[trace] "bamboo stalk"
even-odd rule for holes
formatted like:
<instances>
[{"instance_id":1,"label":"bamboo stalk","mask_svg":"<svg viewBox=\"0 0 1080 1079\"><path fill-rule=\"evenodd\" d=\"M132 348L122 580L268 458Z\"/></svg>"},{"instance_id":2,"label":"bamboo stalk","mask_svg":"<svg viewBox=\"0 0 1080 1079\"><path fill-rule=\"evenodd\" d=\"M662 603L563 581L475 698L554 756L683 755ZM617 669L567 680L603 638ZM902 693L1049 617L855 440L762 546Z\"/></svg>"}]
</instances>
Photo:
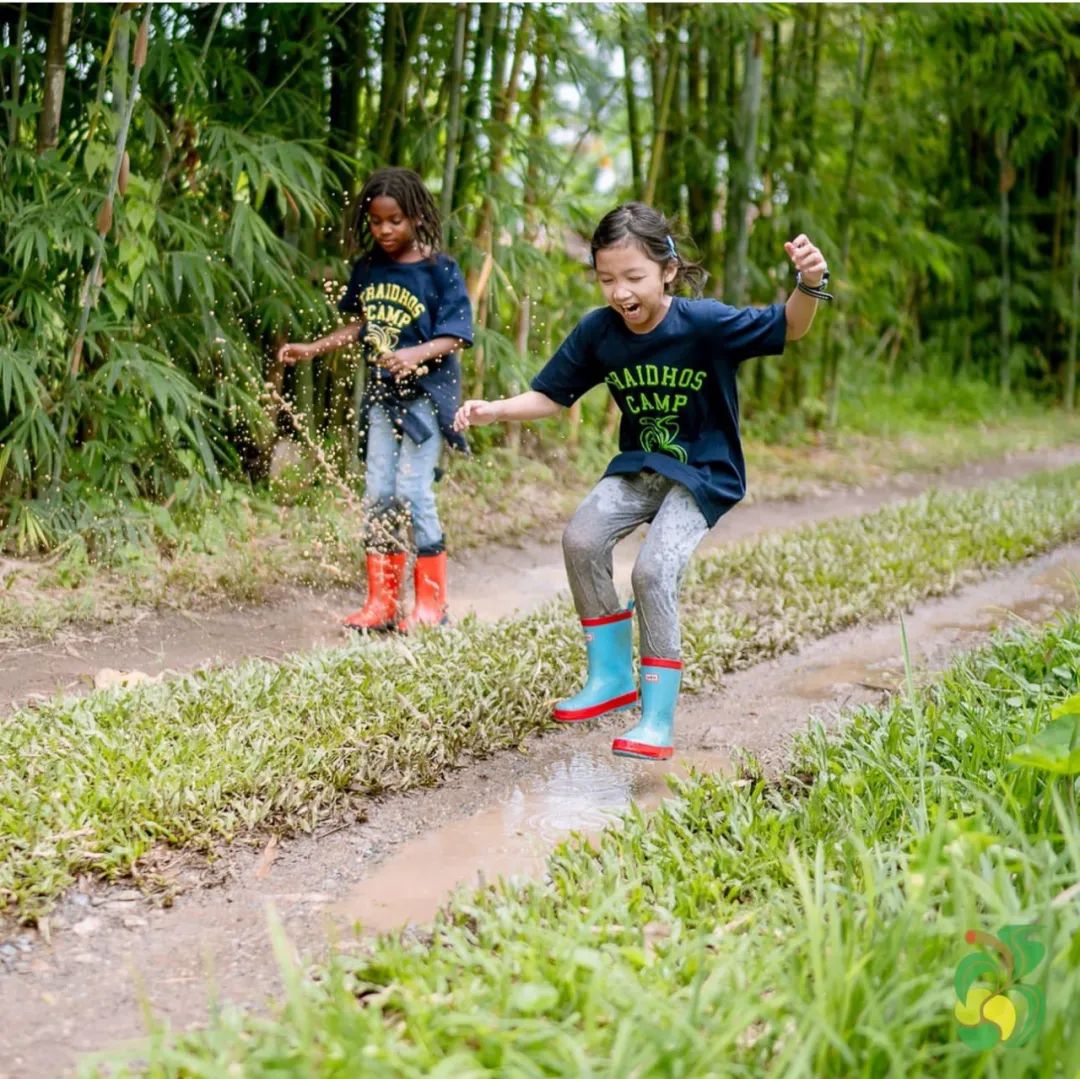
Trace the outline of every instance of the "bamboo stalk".
<instances>
[{"instance_id":1,"label":"bamboo stalk","mask_svg":"<svg viewBox=\"0 0 1080 1079\"><path fill-rule=\"evenodd\" d=\"M679 46L677 30L672 30L673 44L668 54L668 67L665 73L663 95L656 126L656 132L650 158L650 166L645 191L644 201L649 204L654 200L663 157L666 138L666 128L674 94L679 67Z\"/></svg>"},{"instance_id":2,"label":"bamboo stalk","mask_svg":"<svg viewBox=\"0 0 1080 1079\"><path fill-rule=\"evenodd\" d=\"M999 164L999 213L1000 243L999 247L1001 290L999 306L999 381L1002 392L1008 394L1011 384L1011 324L1010 303L1011 296L1010 263L1010 208L1009 195L1014 174L1009 159L1009 143L1008 134L1002 127L997 134L996 147Z\"/></svg>"},{"instance_id":3,"label":"bamboo stalk","mask_svg":"<svg viewBox=\"0 0 1080 1079\"><path fill-rule=\"evenodd\" d=\"M501 90L493 120L495 126L492 134L489 164L489 177L497 177L502 173L508 133L523 66L527 40L531 24L530 10L526 7L523 11L515 34L513 59L509 76L505 85ZM493 263L494 202L490 187L482 204L480 220L474 235L474 244L485 256L481 271L471 273L467 282L467 289L475 304L483 296Z\"/></svg>"},{"instance_id":4,"label":"bamboo stalk","mask_svg":"<svg viewBox=\"0 0 1080 1079\"><path fill-rule=\"evenodd\" d=\"M12 147L17 143L19 135L19 122L17 112L19 101L22 70L23 44L26 28L28 4L24 2L20 6L16 35L15 51L12 63L12 90L11 94L12 110L9 114L8 120L9 130L9 143Z\"/></svg>"},{"instance_id":5,"label":"bamboo stalk","mask_svg":"<svg viewBox=\"0 0 1080 1079\"><path fill-rule=\"evenodd\" d=\"M468 291L471 304L475 308L484 296L494 265L494 255L489 249L486 253L480 270Z\"/></svg>"},{"instance_id":6,"label":"bamboo stalk","mask_svg":"<svg viewBox=\"0 0 1080 1079\"><path fill-rule=\"evenodd\" d=\"M857 96L854 111L851 136L842 189L842 210L841 239L837 279L846 276L856 212L855 200L854 173L858 157L862 131L877 52L877 40L873 41L867 51L865 31L860 38L856 79ZM827 400L829 426L835 427L839 418L840 379L841 355L836 343L832 341L833 318L826 321L823 343L824 369L824 388Z\"/></svg>"},{"instance_id":7,"label":"bamboo stalk","mask_svg":"<svg viewBox=\"0 0 1080 1079\"><path fill-rule=\"evenodd\" d=\"M390 69L397 72L387 88L385 101L380 100L381 132L376 151L378 161L385 161L393 143L393 135L400 127L402 118L399 114L405 99L412 59L420 40L428 8L428 4L417 4L412 26L407 29L402 26L404 43L401 56L396 58Z\"/></svg>"},{"instance_id":8,"label":"bamboo stalk","mask_svg":"<svg viewBox=\"0 0 1080 1079\"><path fill-rule=\"evenodd\" d=\"M189 106L193 96L195 86L192 82L189 87L182 107L176 111L175 119L166 150L162 157L161 184L163 190L175 150L179 144L183 128L181 122ZM225 7L225 3L219 3L216 8L200 54L199 67L204 69L209 52L211 42Z\"/></svg>"},{"instance_id":9,"label":"bamboo stalk","mask_svg":"<svg viewBox=\"0 0 1080 1079\"><path fill-rule=\"evenodd\" d=\"M116 45L121 19L130 20L126 13L124 4L118 4L116 13L111 21L109 36L102 56L93 108L90 114L86 139L87 145L92 141L96 133L98 122L103 110L103 104L109 65Z\"/></svg>"},{"instance_id":10,"label":"bamboo stalk","mask_svg":"<svg viewBox=\"0 0 1080 1079\"><path fill-rule=\"evenodd\" d=\"M1078 329L1080 329L1080 124L1075 129L1077 143L1076 154L1074 188L1074 228L1072 254L1071 289L1071 326L1066 364L1065 393L1064 405L1067 411L1072 412L1075 406L1077 362Z\"/></svg>"},{"instance_id":11,"label":"bamboo stalk","mask_svg":"<svg viewBox=\"0 0 1080 1079\"><path fill-rule=\"evenodd\" d=\"M84 296L70 364L70 377L76 378L79 372L85 335L90 312L95 305L100 290L101 272L105 246L105 238L111 227L114 201L118 188L121 174L125 166L127 137L137 95L141 71L146 58L149 24L152 5L147 4L135 43L131 90L126 102L116 140L116 154L112 172L99 215L95 258L84 287Z\"/></svg>"},{"instance_id":12,"label":"bamboo stalk","mask_svg":"<svg viewBox=\"0 0 1080 1079\"><path fill-rule=\"evenodd\" d=\"M539 144L542 133L542 110L546 70L546 36L538 32L536 47L536 71L529 94L526 112L529 124L529 139L531 144ZM535 153L530 153L525 174L523 242L531 246L536 244L538 236L537 204L539 191L539 170ZM524 282L524 292L518 308L515 342L517 353L523 359L527 356L532 326L532 272L527 272ZM520 448L521 424L511 424L507 437L507 445L515 451ZM518 392L519 386L515 384L509 388L512 394Z\"/></svg>"},{"instance_id":13,"label":"bamboo stalk","mask_svg":"<svg viewBox=\"0 0 1080 1079\"><path fill-rule=\"evenodd\" d=\"M128 88L127 70L129 62L131 19L121 4L120 13L115 25L116 55L116 62L113 66L113 104L115 109L122 113L126 107Z\"/></svg>"},{"instance_id":14,"label":"bamboo stalk","mask_svg":"<svg viewBox=\"0 0 1080 1079\"><path fill-rule=\"evenodd\" d=\"M440 196L440 213L445 228L452 212L458 149L466 33L468 18L468 3L459 3L457 7L450 79L450 94L446 138L447 145Z\"/></svg>"},{"instance_id":15,"label":"bamboo stalk","mask_svg":"<svg viewBox=\"0 0 1080 1079\"><path fill-rule=\"evenodd\" d=\"M85 336L90 312L96 303L103 279L102 266L106 236L111 228L113 212L113 203L126 162L126 140L137 95L141 70L145 62L152 5L147 4L135 43L131 87L126 103L116 141L116 151L112 174L98 216L98 231L94 261L83 285L81 310L67 374L66 382L69 390L78 377L81 365ZM53 463L52 487L59 485L64 449L66 445L71 412L70 394L66 392L58 436L58 448Z\"/></svg>"},{"instance_id":16,"label":"bamboo stalk","mask_svg":"<svg viewBox=\"0 0 1080 1079\"><path fill-rule=\"evenodd\" d=\"M712 159L704 150L707 140L704 118L703 81L703 50L704 20L694 20L690 26L687 48L686 112L686 148L683 155L687 194L687 211L691 237L706 262L711 245L711 213L713 200Z\"/></svg>"},{"instance_id":17,"label":"bamboo stalk","mask_svg":"<svg viewBox=\"0 0 1080 1079\"><path fill-rule=\"evenodd\" d=\"M37 154L41 154L57 145L66 71L67 49L71 28L73 3L54 5L47 42L45 82L42 107L39 117L37 133Z\"/></svg>"},{"instance_id":18,"label":"bamboo stalk","mask_svg":"<svg viewBox=\"0 0 1080 1079\"><path fill-rule=\"evenodd\" d=\"M634 61L625 12L619 18L621 44L623 56L625 105L627 117L627 130L630 147L632 181L634 197L639 199L642 194L642 173L640 127L637 108L637 98L633 80L632 66Z\"/></svg>"},{"instance_id":19,"label":"bamboo stalk","mask_svg":"<svg viewBox=\"0 0 1080 1079\"><path fill-rule=\"evenodd\" d=\"M758 28L748 31L745 46L744 83L740 103L736 152L732 156L728 187L728 240L724 287L725 299L728 304L739 305L745 302L749 233L748 213L750 206L750 193L756 161L756 152L762 81L763 33Z\"/></svg>"},{"instance_id":20,"label":"bamboo stalk","mask_svg":"<svg viewBox=\"0 0 1080 1079\"><path fill-rule=\"evenodd\" d=\"M457 203L461 206L467 205L472 199L461 197L467 179L473 179L469 174L480 125L482 91L484 82L483 73L491 55L500 8L498 3L479 4L479 19L474 39L470 75L465 85L468 90L465 102L457 156L454 190Z\"/></svg>"}]
</instances>

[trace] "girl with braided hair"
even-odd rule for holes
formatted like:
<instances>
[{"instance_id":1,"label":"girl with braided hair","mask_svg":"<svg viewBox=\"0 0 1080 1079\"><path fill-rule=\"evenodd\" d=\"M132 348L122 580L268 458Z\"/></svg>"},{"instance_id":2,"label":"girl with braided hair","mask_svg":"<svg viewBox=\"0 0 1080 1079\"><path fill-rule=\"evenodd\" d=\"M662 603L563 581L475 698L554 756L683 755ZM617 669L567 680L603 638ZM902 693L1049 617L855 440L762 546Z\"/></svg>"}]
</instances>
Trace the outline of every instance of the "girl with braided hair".
<instances>
[{"instance_id":1,"label":"girl with braided hair","mask_svg":"<svg viewBox=\"0 0 1080 1079\"><path fill-rule=\"evenodd\" d=\"M417 625L442 625L447 619L445 539L438 516L434 487L443 441L456 450L468 451L463 437L452 425L460 399L461 371L457 351L472 344L472 313L463 278L455 259L442 252L442 227L434 200L417 173L405 168L387 167L372 173L359 194L352 227L360 251L338 309L359 319L310 344L286 343L277 355L287 365L360 341L368 370L360 411L361 451L366 457L365 506L367 597L364 606L344 619L345 626L360 631L407 630ZM414 550L415 606L409 618L399 621L400 599L409 552L409 532Z\"/></svg>"},{"instance_id":2,"label":"girl with braided hair","mask_svg":"<svg viewBox=\"0 0 1080 1079\"><path fill-rule=\"evenodd\" d=\"M585 634L589 673L582 691L554 706L554 719L574 723L633 706L639 698L632 659L631 607L622 607L611 577L614 544L648 521L651 527L634 565L632 581L640 633L641 721L611 745L617 755L660 760L673 755L672 729L682 670L677 594L688 559L706 533L745 493L745 467L739 436L736 370L745 358L779 354L787 341L802 337L809 329L819 300L828 300L826 264L819 250L802 234L783 246L798 273L797 286L785 303L761 309L736 309L712 299L692 299L671 295L678 284L688 284L698 295L706 277L702 268L679 253L670 224L660 212L640 203L625 203L604 216L591 239L592 264L607 306L587 313L523 394L497 401L468 400L457 414L456 427L551 416L603 381L622 412L618 455L574 515L562 539L572 596Z\"/></svg>"}]
</instances>

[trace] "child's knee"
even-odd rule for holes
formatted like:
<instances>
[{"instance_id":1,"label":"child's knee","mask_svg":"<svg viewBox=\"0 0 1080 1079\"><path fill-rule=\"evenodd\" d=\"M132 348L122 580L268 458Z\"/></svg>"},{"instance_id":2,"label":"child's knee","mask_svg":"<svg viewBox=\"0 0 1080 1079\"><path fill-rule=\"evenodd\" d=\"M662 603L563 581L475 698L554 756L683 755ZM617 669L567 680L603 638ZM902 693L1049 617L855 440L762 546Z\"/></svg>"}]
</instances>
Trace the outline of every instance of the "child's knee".
<instances>
[{"instance_id":1,"label":"child's knee","mask_svg":"<svg viewBox=\"0 0 1080 1079\"><path fill-rule=\"evenodd\" d=\"M677 584L675 576L661 558L639 556L632 570L631 581L634 594L640 601L642 597L661 596L669 593L674 595Z\"/></svg>"},{"instance_id":2,"label":"child's knee","mask_svg":"<svg viewBox=\"0 0 1080 1079\"><path fill-rule=\"evenodd\" d=\"M571 519L562 536L562 546L565 559L574 563L587 562L602 555L602 545L595 533L586 523L576 517Z\"/></svg>"},{"instance_id":3,"label":"child's knee","mask_svg":"<svg viewBox=\"0 0 1080 1079\"><path fill-rule=\"evenodd\" d=\"M398 490L399 499L408 507L413 518L434 516L437 512L436 498L433 484L421 476L399 475Z\"/></svg>"}]
</instances>

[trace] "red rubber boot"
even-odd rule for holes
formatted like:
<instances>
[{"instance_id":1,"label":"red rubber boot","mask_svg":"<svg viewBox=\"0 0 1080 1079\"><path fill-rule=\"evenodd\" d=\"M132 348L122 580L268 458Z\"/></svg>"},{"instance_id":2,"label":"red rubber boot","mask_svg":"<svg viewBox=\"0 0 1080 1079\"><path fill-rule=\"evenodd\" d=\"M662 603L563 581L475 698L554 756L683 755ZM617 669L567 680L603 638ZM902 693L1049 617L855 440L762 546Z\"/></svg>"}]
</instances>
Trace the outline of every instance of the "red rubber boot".
<instances>
[{"instance_id":1,"label":"red rubber boot","mask_svg":"<svg viewBox=\"0 0 1080 1079\"><path fill-rule=\"evenodd\" d=\"M393 629L398 613L399 598L403 581L407 556L404 552L388 554L368 551L366 558L368 589L367 599L364 607L345 617L343 624L348 628L360 631L379 632Z\"/></svg>"},{"instance_id":2,"label":"red rubber boot","mask_svg":"<svg viewBox=\"0 0 1080 1079\"><path fill-rule=\"evenodd\" d=\"M412 613L397 627L403 632L408 632L418 626L438 626L448 623L446 578L447 560L446 551L433 555L417 556L414 567L415 604Z\"/></svg>"}]
</instances>

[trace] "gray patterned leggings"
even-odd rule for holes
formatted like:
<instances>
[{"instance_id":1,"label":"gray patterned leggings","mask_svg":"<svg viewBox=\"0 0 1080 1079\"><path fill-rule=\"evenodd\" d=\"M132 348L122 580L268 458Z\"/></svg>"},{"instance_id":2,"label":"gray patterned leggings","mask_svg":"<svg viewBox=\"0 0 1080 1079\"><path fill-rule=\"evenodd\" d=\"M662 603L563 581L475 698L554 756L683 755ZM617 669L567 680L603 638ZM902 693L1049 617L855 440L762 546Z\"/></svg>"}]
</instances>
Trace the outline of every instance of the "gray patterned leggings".
<instances>
[{"instance_id":1,"label":"gray patterned leggings","mask_svg":"<svg viewBox=\"0 0 1080 1079\"><path fill-rule=\"evenodd\" d=\"M617 542L643 523L652 522L633 568L632 583L640 629L642 656L671 659L680 659L681 641L678 617L678 592L689 558L709 529L704 517L686 487L658 473L646 472L603 478L580 505L563 534L563 549L568 577L577 613L582 620L616 614L621 607L613 582L612 550Z\"/></svg>"}]
</instances>

